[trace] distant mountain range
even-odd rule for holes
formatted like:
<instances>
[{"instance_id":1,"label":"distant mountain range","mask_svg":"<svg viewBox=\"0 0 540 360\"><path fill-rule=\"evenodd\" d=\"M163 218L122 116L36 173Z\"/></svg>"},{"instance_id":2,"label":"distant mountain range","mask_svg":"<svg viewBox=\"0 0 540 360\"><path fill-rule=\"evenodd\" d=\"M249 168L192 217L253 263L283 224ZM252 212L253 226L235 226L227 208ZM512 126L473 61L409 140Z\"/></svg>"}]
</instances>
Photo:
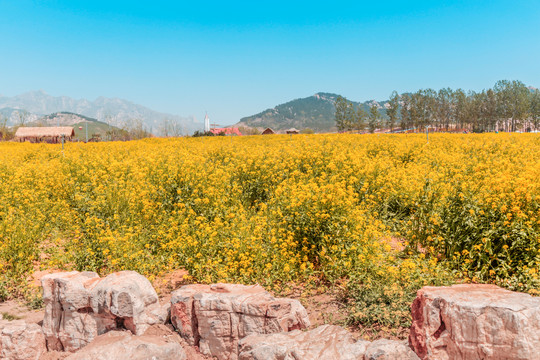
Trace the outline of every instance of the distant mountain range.
<instances>
[{"instance_id":1,"label":"distant mountain range","mask_svg":"<svg viewBox=\"0 0 540 360\"><path fill-rule=\"evenodd\" d=\"M335 131L335 109L334 104L336 99L339 95L331 93L323 93L321 92L309 97L297 99L288 102L254 115L242 118L236 126L245 126L261 128L269 127L276 131L280 131L292 128L302 129L309 128L317 132L322 132ZM362 103L352 101L355 107L362 106L367 113L372 104L376 104L384 117L387 101L380 102L372 101L367 101Z\"/></svg>"},{"instance_id":2,"label":"distant mountain range","mask_svg":"<svg viewBox=\"0 0 540 360\"><path fill-rule=\"evenodd\" d=\"M55 97L41 91L34 91L11 97L0 96L0 116L7 117L9 125L19 124L22 116L25 122L34 122L46 115L61 112L68 112L78 114L119 127L134 119L141 120L148 130L156 134L165 120L178 122L184 133L190 133L201 128L202 124L196 123L194 117L183 117L176 115L158 112L126 100L115 98L99 97L93 101L82 99L75 99L65 96Z\"/></svg>"}]
</instances>

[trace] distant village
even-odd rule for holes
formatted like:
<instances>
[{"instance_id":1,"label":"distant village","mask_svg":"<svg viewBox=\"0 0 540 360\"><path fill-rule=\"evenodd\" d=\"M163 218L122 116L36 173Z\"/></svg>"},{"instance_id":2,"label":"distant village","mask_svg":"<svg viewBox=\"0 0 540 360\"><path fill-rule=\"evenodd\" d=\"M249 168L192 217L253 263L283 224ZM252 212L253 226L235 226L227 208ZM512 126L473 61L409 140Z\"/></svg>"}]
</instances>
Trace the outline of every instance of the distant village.
<instances>
[{"instance_id":1,"label":"distant village","mask_svg":"<svg viewBox=\"0 0 540 360\"><path fill-rule=\"evenodd\" d=\"M69 126L20 126L14 131L9 131L0 132L0 139L7 141L39 143L50 143L55 144L65 142L89 142L134 140L146 137L158 137L147 132L139 136L130 136L127 134L124 136L116 136L111 132L104 135L94 133L85 135L81 138L76 136L75 127ZM192 135L193 137L208 136L239 136L250 135L301 134L300 130L293 128L281 131L276 131L271 128L266 128L262 131L256 128L238 127L217 127L211 128L206 131L197 131ZM84 132L84 127L78 128ZM314 133L309 130L305 133Z\"/></svg>"},{"instance_id":2,"label":"distant village","mask_svg":"<svg viewBox=\"0 0 540 360\"><path fill-rule=\"evenodd\" d=\"M14 126L8 126L6 121L0 124L0 140L19 142L41 143L88 142L115 141L123 141L134 140L151 137L173 137L190 136L194 137L207 136L234 136L257 135L314 133L309 129L299 130L295 128L277 131L271 128L257 128L245 126L238 126L222 127L217 124L211 124L208 115L205 116L204 130L198 130L190 135L183 134L178 127L164 130L160 128L159 134L154 134L146 129L141 122L133 122L115 126L77 114L69 113L50 114L50 118L61 114L63 122L73 126L63 126L59 120L57 126L51 126L50 122L24 122ZM170 121L166 121L167 126L171 126Z\"/></svg>"}]
</instances>

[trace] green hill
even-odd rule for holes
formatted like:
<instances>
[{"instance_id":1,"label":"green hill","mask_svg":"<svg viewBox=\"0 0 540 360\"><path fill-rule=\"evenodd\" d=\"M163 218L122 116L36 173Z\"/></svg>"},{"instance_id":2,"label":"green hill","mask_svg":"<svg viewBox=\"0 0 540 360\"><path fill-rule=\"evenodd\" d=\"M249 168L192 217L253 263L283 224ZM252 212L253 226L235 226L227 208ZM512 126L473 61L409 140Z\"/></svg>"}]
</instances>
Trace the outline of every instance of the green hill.
<instances>
[{"instance_id":1,"label":"green hill","mask_svg":"<svg viewBox=\"0 0 540 360\"><path fill-rule=\"evenodd\" d=\"M110 126L104 122L99 121L96 119L79 114L68 112L58 112L44 116L37 120L34 124L44 126L72 126L75 131L75 138L81 141L86 141L86 132L88 128L88 139L92 139L93 137L97 137L103 140L107 138L107 132L111 130L119 131L118 127Z\"/></svg>"},{"instance_id":2,"label":"green hill","mask_svg":"<svg viewBox=\"0 0 540 360\"><path fill-rule=\"evenodd\" d=\"M277 131L282 131L293 127L299 129L309 128L317 132L336 131L334 115L335 111L334 102L339 95L330 93L318 93L314 95L306 98L296 99L254 115L242 118L238 124L240 126L245 126L261 128L269 127ZM353 102L355 107L362 106L367 112L373 101L361 103L357 102ZM384 105L386 102L377 102L380 111L384 116L385 110Z\"/></svg>"},{"instance_id":3,"label":"green hill","mask_svg":"<svg viewBox=\"0 0 540 360\"><path fill-rule=\"evenodd\" d=\"M105 123L97 121L95 122L87 121L89 122L82 122L74 124L75 136L78 140L85 141L86 139L86 123L88 123L88 138L90 139L96 135L102 140L105 140L107 137L107 131L109 131L109 126Z\"/></svg>"}]
</instances>

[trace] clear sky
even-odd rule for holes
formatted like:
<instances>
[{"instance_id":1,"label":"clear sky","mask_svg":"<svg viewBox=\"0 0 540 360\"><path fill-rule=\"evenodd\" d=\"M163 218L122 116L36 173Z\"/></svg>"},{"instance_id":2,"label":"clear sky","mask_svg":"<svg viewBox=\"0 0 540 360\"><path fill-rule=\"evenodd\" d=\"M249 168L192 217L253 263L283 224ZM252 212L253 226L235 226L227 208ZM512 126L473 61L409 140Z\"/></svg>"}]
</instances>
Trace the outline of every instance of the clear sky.
<instances>
[{"instance_id":1,"label":"clear sky","mask_svg":"<svg viewBox=\"0 0 540 360\"><path fill-rule=\"evenodd\" d=\"M356 101L387 98L393 89L401 92L446 87L480 90L492 86L498 79L518 79L529 85L540 87L540 1L480 0L458 1L265 1L155 1L0 0L0 94L11 96L28 91L42 89L52 95L64 95L92 100L99 96L123 98L157 110L186 116L195 115L200 122L206 110L217 124L232 124L241 118L293 99L312 95L317 92L335 92Z\"/></svg>"}]
</instances>

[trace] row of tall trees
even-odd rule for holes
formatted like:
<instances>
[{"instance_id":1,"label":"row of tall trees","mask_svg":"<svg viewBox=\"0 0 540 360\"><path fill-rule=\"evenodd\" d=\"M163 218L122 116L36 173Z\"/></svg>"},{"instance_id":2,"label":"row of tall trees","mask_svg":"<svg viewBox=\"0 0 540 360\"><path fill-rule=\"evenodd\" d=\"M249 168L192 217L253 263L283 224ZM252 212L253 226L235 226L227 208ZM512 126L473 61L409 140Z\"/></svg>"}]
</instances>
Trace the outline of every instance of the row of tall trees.
<instances>
[{"instance_id":1,"label":"row of tall trees","mask_svg":"<svg viewBox=\"0 0 540 360\"><path fill-rule=\"evenodd\" d=\"M339 96L338 97L335 102L336 111L335 116L336 124L339 131L346 131L351 130L362 131L367 129L371 132L373 132L379 127L381 119L381 114L375 101L369 108L369 112L365 111L363 106L359 106L355 107L353 103L343 97Z\"/></svg>"},{"instance_id":2,"label":"row of tall trees","mask_svg":"<svg viewBox=\"0 0 540 360\"><path fill-rule=\"evenodd\" d=\"M446 88L436 91L432 89L421 89L414 93L405 93L400 95L394 90L381 112L374 101L371 106L368 116L362 106L354 106L353 103L342 97L338 97L335 103L336 111L336 124L339 131L368 129L372 132L377 128L387 128L393 131L397 126L402 130L414 129L421 130L429 127L441 131L467 130L480 132L489 131L531 131L540 129L540 91L536 89L529 89L520 81L499 80L493 88L477 92Z\"/></svg>"}]
</instances>

